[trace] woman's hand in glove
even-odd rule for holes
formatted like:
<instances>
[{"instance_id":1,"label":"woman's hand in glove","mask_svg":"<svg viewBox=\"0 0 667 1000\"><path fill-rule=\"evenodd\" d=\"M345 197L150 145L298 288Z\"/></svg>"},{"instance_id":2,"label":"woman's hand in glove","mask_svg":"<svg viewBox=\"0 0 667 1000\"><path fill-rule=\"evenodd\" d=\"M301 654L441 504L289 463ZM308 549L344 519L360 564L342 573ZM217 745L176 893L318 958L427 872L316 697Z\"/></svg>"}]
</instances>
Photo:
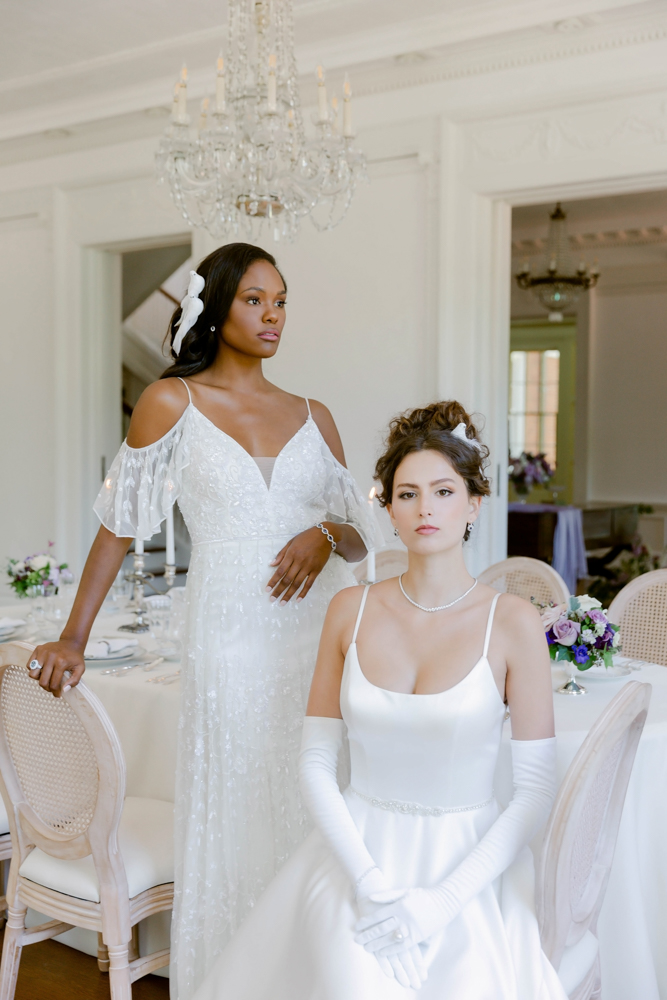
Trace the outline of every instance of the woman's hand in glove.
<instances>
[{"instance_id":1,"label":"woman's hand in glove","mask_svg":"<svg viewBox=\"0 0 667 1000\"><path fill-rule=\"evenodd\" d=\"M363 915L356 925L355 941L376 956L396 956L411 950L443 928L447 922L440 897L444 886L440 886L435 890L417 888L374 893L369 899L376 905L375 911Z\"/></svg>"}]
</instances>

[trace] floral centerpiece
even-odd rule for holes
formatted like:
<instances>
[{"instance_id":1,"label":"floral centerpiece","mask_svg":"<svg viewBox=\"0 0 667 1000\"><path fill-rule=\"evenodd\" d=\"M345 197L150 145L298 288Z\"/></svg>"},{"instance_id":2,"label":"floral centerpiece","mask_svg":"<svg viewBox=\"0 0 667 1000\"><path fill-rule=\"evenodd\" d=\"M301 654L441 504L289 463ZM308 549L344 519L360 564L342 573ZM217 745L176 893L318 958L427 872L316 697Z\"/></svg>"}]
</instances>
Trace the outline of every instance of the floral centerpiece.
<instances>
[{"instance_id":1,"label":"floral centerpiece","mask_svg":"<svg viewBox=\"0 0 667 1000\"><path fill-rule=\"evenodd\" d=\"M607 613L597 599L588 595L570 597L567 604L535 604L539 609L549 649L551 660L567 662L571 674L570 681L560 690L564 693L584 693L584 689L573 678L574 670L585 671L594 666L612 667L612 654L619 651L619 627L609 621Z\"/></svg>"},{"instance_id":2,"label":"floral centerpiece","mask_svg":"<svg viewBox=\"0 0 667 1000\"><path fill-rule=\"evenodd\" d=\"M65 583L71 580L67 563L60 563L51 551L38 553L26 557L22 560L8 559L7 572L10 578L10 585L19 597L31 596L38 593L47 596L57 593L60 582ZM49 542L49 549L53 546L53 542Z\"/></svg>"},{"instance_id":3,"label":"floral centerpiece","mask_svg":"<svg viewBox=\"0 0 667 1000\"><path fill-rule=\"evenodd\" d=\"M547 461L544 453L533 454L529 452L522 452L518 458L510 457L509 478L518 494L527 495L535 485L546 486L555 474L555 470Z\"/></svg>"}]
</instances>

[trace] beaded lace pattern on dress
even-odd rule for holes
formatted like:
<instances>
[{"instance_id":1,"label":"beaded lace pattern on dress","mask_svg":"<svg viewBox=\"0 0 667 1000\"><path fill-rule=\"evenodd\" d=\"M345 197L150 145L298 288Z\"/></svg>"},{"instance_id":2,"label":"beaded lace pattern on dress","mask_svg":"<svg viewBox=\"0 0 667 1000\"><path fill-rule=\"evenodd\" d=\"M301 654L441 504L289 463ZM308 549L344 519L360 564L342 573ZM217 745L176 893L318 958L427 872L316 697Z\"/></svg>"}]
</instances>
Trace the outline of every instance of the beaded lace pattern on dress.
<instances>
[{"instance_id":1,"label":"beaded lace pattern on dress","mask_svg":"<svg viewBox=\"0 0 667 1000\"><path fill-rule=\"evenodd\" d=\"M275 873L308 833L308 823L297 792L297 762L302 724L321 628L329 601L338 590L356 583L343 558L333 554L304 601L279 607L264 590L272 572L269 563L290 538L324 520L351 523L370 547L375 547L375 522L350 473L334 458L311 415L276 457L269 487L251 455L190 403L173 429L159 441L141 450L122 445L94 507L104 525L116 534L148 538L157 531L171 504L177 498L193 542L186 597L186 650L181 667L181 704L176 791L176 882L172 949L171 996L189 1000L215 958Z\"/></svg>"}]
</instances>

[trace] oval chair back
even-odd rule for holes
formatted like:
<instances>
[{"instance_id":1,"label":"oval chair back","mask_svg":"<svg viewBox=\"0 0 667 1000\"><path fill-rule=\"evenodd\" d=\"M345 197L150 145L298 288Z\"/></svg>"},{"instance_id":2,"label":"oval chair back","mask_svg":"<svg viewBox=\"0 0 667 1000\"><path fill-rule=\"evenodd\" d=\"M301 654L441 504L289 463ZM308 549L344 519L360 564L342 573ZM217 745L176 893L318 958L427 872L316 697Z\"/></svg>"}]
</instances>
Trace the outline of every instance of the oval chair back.
<instances>
[{"instance_id":1,"label":"oval chair back","mask_svg":"<svg viewBox=\"0 0 667 1000\"><path fill-rule=\"evenodd\" d=\"M543 949L557 971L570 950L581 944L594 959L578 990L568 995L585 1000L599 989L599 959L595 935L598 917L607 886L626 794L639 740L645 723L651 695L651 684L627 682L594 724L572 762L557 795L545 832L536 878L536 904Z\"/></svg>"},{"instance_id":2,"label":"oval chair back","mask_svg":"<svg viewBox=\"0 0 667 1000\"><path fill-rule=\"evenodd\" d=\"M639 576L626 585L613 600L609 608L609 620L620 626L620 639L623 655L661 664L667 667L667 569L659 569Z\"/></svg>"},{"instance_id":3,"label":"oval chair back","mask_svg":"<svg viewBox=\"0 0 667 1000\"><path fill-rule=\"evenodd\" d=\"M479 575L479 580L502 593L510 593L528 600L534 598L540 603L546 604L552 602L559 604L567 602L570 595L565 581L548 563L528 557L511 557L489 567Z\"/></svg>"}]
</instances>

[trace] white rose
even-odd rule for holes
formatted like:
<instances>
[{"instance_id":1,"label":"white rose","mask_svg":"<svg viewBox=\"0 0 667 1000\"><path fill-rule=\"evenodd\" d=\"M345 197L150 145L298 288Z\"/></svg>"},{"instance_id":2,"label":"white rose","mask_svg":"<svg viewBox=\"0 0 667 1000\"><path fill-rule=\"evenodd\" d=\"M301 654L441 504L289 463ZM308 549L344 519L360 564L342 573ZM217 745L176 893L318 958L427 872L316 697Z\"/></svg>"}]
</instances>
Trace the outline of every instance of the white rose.
<instances>
[{"instance_id":1,"label":"white rose","mask_svg":"<svg viewBox=\"0 0 667 1000\"><path fill-rule=\"evenodd\" d=\"M596 599L591 597L588 595L582 595L578 597L580 611L585 612L589 611L593 609L598 609L602 607L601 602Z\"/></svg>"},{"instance_id":2,"label":"white rose","mask_svg":"<svg viewBox=\"0 0 667 1000\"><path fill-rule=\"evenodd\" d=\"M24 572L26 568L25 562L21 560L16 563L13 567L13 574L20 574Z\"/></svg>"},{"instance_id":3,"label":"white rose","mask_svg":"<svg viewBox=\"0 0 667 1000\"><path fill-rule=\"evenodd\" d=\"M614 635L612 642L612 647L616 648L619 645L620 641L620 633L617 631Z\"/></svg>"},{"instance_id":4,"label":"white rose","mask_svg":"<svg viewBox=\"0 0 667 1000\"><path fill-rule=\"evenodd\" d=\"M29 563L30 569L38 571L44 569L50 565L51 559L45 555L39 554L34 556L28 561Z\"/></svg>"}]
</instances>

